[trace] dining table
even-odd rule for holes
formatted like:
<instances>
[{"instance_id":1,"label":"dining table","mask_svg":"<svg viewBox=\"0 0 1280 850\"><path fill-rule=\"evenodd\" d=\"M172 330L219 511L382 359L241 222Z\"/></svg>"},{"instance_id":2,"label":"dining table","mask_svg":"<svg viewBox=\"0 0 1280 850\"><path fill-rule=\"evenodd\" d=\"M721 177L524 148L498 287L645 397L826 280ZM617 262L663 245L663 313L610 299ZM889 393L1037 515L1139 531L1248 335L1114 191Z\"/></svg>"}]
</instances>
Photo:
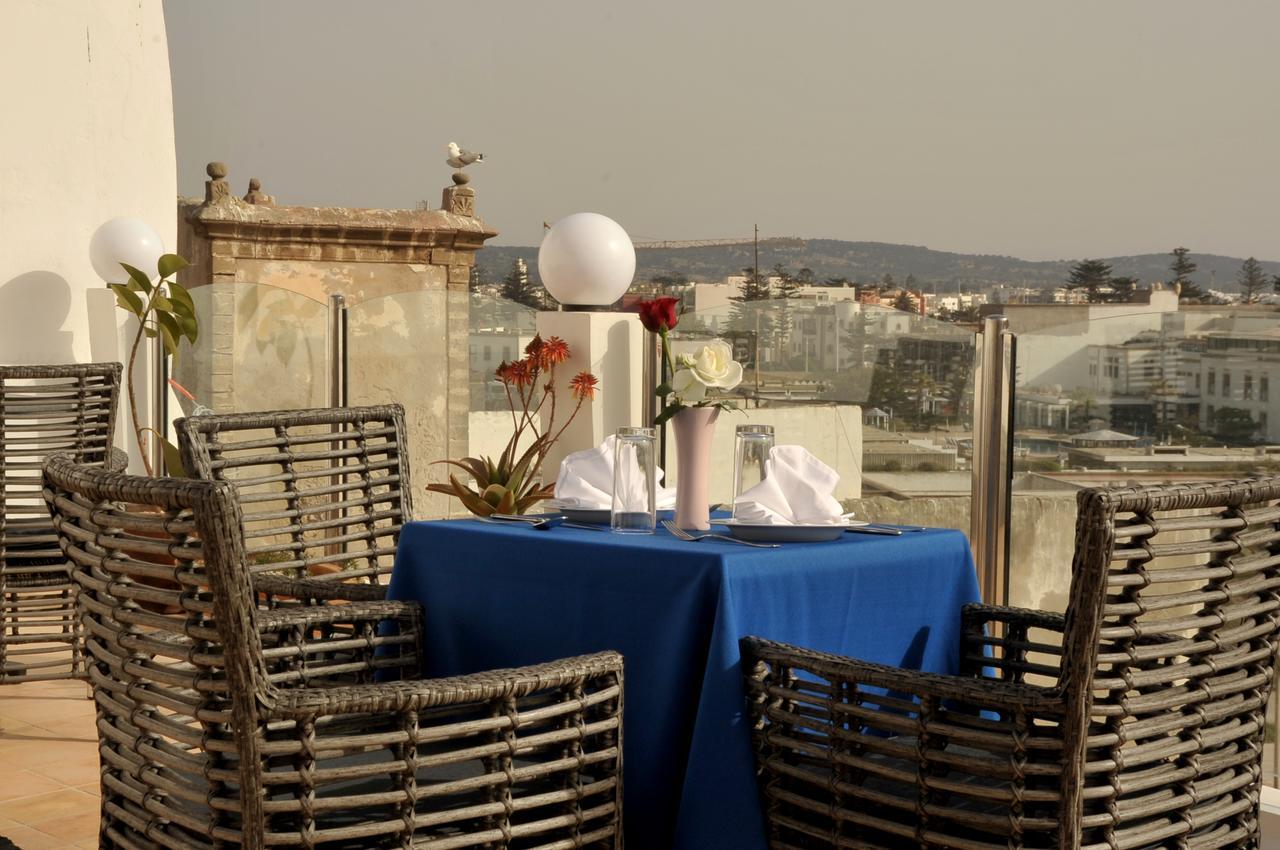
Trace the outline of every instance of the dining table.
<instances>
[{"instance_id":1,"label":"dining table","mask_svg":"<svg viewBox=\"0 0 1280 850\"><path fill-rule=\"evenodd\" d=\"M406 523L389 587L389 599L418 601L424 607L424 676L442 677L543 662L613 648L624 655L623 768L623 823L626 846L640 850L765 850L766 841L757 787L739 651L739 638L752 635L885 664L945 674L958 674L962 606L981 599L968 543L960 530L928 529L895 535L845 534L829 542L784 543L770 550L723 541L684 542L660 527L652 535L563 526L540 531L525 524L462 519Z\"/></svg>"}]
</instances>

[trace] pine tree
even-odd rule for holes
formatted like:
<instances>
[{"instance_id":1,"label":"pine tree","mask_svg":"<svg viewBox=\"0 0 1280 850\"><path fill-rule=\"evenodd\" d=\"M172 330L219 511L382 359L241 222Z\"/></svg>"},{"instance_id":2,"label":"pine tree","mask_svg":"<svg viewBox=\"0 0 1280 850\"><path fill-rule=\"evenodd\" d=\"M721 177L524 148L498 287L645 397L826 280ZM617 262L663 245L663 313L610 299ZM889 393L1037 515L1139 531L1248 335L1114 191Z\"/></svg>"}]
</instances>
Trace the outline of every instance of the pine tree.
<instances>
[{"instance_id":1,"label":"pine tree","mask_svg":"<svg viewBox=\"0 0 1280 850\"><path fill-rule=\"evenodd\" d=\"M512 269L503 280L501 292L502 297L510 301L526 305L535 309L540 309L543 305L540 289L530 281L526 264L522 258L518 258L514 263Z\"/></svg>"},{"instance_id":2,"label":"pine tree","mask_svg":"<svg viewBox=\"0 0 1280 850\"><path fill-rule=\"evenodd\" d=\"M777 278L776 290L771 286L772 297L786 299L796 297L800 293L801 284L797 277L793 276L780 264L776 264L773 269L772 277Z\"/></svg>"},{"instance_id":3,"label":"pine tree","mask_svg":"<svg viewBox=\"0 0 1280 850\"><path fill-rule=\"evenodd\" d=\"M813 284L815 280L815 275L812 269L808 267L801 267L795 275L795 279L800 286L808 286Z\"/></svg>"},{"instance_id":4,"label":"pine tree","mask_svg":"<svg viewBox=\"0 0 1280 850\"><path fill-rule=\"evenodd\" d=\"M1089 303L1099 303L1106 300L1106 294L1103 290L1110 285L1112 268L1109 264L1102 260L1086 259L1077 263L1071 270L1065 287L1072 291L1081 289L1085 290Z\"/></svg>"},{"instance_id":5,"label":"pine tree","mask_svg":"<svg viewBox=\"0 0 1280 850\"><path fill-rule=\"evenodd\" d=\"M1177 247L1170 253L1173 257L1169 267L1174 276L1171 283L1178 285L1179 297L1180 301L1187 303L1203 303L1207 294L1189 277L1198 269L1197 264L1189 259L1189 249L1182 247Z\"/></svg>"},{"instance_id":6,"label":"pine tree","mask_svg":"<svg viewBox=\"0 0 1280 850\"><path fill-rule=\"evenodd\" d=\"M1137 288L1139 279L1129 276L1118 276L1110 279L1109 284L1113 290L1107 300L1114 303L1129 303Z\"/></svg>"},{"instance_id":7,"label":"pine tree","mask_svg":"<svg viewBox=\"0 0 1280 850\"><path fill-rule=\"evenodd\" d=\"M1256 303L1266 284L1266 277L1260 263L1253 257L1249 257L1243 262L1240 270L1237 274L1237 280L1241 289L1244 303L1249 304Z\"/></svg>"},{"instance_id":8,"label":"pine tree","mask_svg":"<svg viewBox=\"0 0 1280 850\"><path fill-rule=\"evenodd\" d=\"M776 288L772 288L774 298L782 301L774 315L773 335L776 348L785 355L793 333L794 313L789 299L799 296L800 284L781 264L776 264L773 269L773 277L777 279Z\"/></svg>"},{"instance_id":9,"label":"pine tree","mask_svg":"<svg viewBox=\"0 0 1280 850\"><path fill-rule=\"evenodd\" d=\"M730 298L734 303L731 319L731 326L734 330L754 333L759 331L759 340L761 344L772 337L771 317L765 305L757 302L766 302L772 298L772 289L767 277L759 274L755 267L743 268L744 281L739 285L739 295Z\"/></svg>"}]
</instances>

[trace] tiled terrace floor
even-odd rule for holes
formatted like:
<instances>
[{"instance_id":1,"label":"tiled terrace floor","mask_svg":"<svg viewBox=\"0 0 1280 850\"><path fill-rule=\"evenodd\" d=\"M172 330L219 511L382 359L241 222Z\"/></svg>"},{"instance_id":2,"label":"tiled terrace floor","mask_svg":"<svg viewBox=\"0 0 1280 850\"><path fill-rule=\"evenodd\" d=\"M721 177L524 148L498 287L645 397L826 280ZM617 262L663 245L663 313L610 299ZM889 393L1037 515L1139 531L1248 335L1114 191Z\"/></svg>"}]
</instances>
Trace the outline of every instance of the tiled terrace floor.
<instances>
[{"instance_id":1,"label":"tiled terrace floor","mask_svg":"<svg viewBox=\"0 0 1280 850\"><path fill-rule=\"evenodd\" d=\"M56 681L0 685L0 834L24 850L57 850L98 847L99 809L98 765L93 703L88 697L88 685L82 682Z\"/></svg>"}]
</instances>

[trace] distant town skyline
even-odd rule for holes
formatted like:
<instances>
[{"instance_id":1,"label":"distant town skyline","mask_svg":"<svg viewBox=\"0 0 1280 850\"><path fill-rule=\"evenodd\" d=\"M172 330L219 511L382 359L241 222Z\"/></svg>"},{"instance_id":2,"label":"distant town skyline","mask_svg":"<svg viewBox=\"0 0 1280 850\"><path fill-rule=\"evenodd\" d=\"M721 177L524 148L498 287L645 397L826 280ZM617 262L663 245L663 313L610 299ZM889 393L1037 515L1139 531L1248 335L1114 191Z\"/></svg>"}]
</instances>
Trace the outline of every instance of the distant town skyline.
<instances>
[{"instance_id":1,"label":"distant town skyline","mask_svg":"<svg viewBox=\"0 0 1280 850\"><path fill-rule=\"evenodd\" d=\"M479 214L501 234L495 244L538 244L543 223L583 209L612 215L638 240L747 236L758 222L762 235L873 241L1041 260L1164 252L1179 244L1201 252L1280 260L1280 176L1275 151L1280 132L1280 75L1274 71L1274 34L1280 31L1280 5L1260 0L1207 4L1186 0L1088 1L1052 5L996 0L976 4L829 2L781 5L758 0L617 5L584 2L439 4L393 0L367 4L329 0L166 2L180 192L199 194L207 161L225 160L238 193L252 175L285 204L391 207L436 206L449 177L444 145L451 140L487 155L472 171Z\"/></svg>"}]
</instances>

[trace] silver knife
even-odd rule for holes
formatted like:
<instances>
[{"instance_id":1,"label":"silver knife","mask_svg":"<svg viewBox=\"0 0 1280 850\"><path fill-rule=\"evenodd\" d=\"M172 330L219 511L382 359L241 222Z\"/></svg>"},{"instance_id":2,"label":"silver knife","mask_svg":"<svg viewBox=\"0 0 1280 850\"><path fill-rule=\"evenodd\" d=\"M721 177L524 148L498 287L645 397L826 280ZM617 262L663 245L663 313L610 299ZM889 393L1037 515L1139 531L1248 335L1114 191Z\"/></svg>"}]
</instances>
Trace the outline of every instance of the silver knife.
<instances>
[{"instance_id":1,"label":"silver knife","mask_svg":"<svg viewBox=\"0 0 1280 850\"><path fill-rule=\"evenodd\" d=\"M848 533L855 533L872 534L896 536L900 536L904 533L901 529L873 526L851 526L844 529Z\"/></svg>"}]
</instances>

